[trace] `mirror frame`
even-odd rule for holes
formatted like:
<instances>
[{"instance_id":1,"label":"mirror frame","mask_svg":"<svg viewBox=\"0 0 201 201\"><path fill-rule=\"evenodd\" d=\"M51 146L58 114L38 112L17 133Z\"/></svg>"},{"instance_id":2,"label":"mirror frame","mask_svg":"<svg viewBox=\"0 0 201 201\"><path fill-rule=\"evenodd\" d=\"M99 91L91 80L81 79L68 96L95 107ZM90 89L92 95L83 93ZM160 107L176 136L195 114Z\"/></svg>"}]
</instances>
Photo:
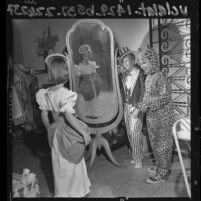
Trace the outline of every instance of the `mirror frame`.
<instances>
[{"instance_id":1,"label":"mirror frame","mask_svg":"<svg viewBox=\"0 0 201 201\"><path fill-rule=\"evenodd\" d=\"M82 19L84 20L79 20L74 23L72 27L68 32L67 30L66 39L66 43L68 54L70 61L69 75L70 79L70 89L74 91L75 85L75 81L76 80L71 77L75 75L72 69L71 69L73 65L74 67L72 48L71 50L70 43L70 36L80 24L89 23L93 23L99 25L104 29L105 29L109 32L111 43L110 42L111 48L111 66L112 76L112 80L116 98L117 100L117 109L118 109L114 116L107 120L108 121L102 122L100 124L100 120L92 119L93 120L82 117L79 117L86 123L87 123L90 128L91 132L94 134L98 134L105 133L112 130L113 129L119 124L122 119L123 115L123 107L121 94L120 90L118 74L117 69L117 51L116 49L114 53L114 39L113 34L110 28L103 23L102 21L95 19Z\"/></svg>"}]
</instances>

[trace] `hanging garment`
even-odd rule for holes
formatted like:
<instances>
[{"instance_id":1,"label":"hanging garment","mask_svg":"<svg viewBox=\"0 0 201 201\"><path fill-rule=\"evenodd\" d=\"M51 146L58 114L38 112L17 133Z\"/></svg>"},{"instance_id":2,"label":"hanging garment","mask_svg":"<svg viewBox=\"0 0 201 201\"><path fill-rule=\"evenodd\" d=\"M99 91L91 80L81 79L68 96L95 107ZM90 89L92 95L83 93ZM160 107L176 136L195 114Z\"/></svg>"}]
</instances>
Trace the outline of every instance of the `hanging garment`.
<instances>
[{"instance_id":1,"label":"hanging garment","mask_svg":"<svg viewBox=\"0 0 201 201\"><path fill-rule=\"evenodd\" d=\"M12 100L13 98L12 105L12 118L14 122L14 125L17 125L24 124L26 130L34 129L38 127L39 123L40 115L35 99L35 94L37 91L39 87L38 86L37 78L33 75L30 73L25 73L16 68L14 70L14 77L12 87Z\"/></svg>"}]
</instances>

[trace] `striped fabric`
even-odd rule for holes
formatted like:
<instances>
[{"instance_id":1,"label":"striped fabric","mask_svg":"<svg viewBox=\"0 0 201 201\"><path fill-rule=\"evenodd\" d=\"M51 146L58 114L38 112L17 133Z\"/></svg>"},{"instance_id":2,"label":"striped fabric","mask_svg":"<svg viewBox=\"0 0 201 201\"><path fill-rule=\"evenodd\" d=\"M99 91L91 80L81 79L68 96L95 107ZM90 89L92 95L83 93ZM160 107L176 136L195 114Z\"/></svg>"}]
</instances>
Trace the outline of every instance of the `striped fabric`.
<instances>
[{"instance_id":1,"label":"striped fabric","mask_svg":"<svg viewBox=\"0 0 201 201\"><path fill-rule=\"evenodd\" d=\"M141 161L143 157L143 149L142 136L141 131L142 127L142 123L141 120L137 119L134 119L131 114L130 110L131 108L127 105L129 104L125 104L124 111L124 116L127 133L130 144L132 151L132 159L136 161L137 162Z\"/></svg>"},{"instance_id":2,"label":"striped fabric","mask_svg":"<svg viewBox=\"0 0 201 201\"><path fill-rule=\"evenodd\" d=\"M127 47L123 47L120 49L119 50L120 57L122 57L122 55L127 54L125 53L132 51Z\"/></svg>"},{"instance_id":3,"label":"striped fabric","mask_svg":"<svg viewBox=\"0 0 201 201\"><path fill-rule=\"evenodd\" d=\"M142 123L140 119L135 119L132 117L131 110L134 108L130 105L124 102L124 117L126 129L128 137L132 152L132 159L136 161L136 162L140 162L142 160L143 156L143 146L141 130L142 128ZM128 88L126 84L127 77L126 75L122 75L122 79L121 80L124 88L124 92L128 90ZM139 71L137 74L138 76L133 76L134 80L133 78L132 84L135 85L137 79L139 75ZM130 87L134 90L134 86Z\"/></svg>"}]
</instances>

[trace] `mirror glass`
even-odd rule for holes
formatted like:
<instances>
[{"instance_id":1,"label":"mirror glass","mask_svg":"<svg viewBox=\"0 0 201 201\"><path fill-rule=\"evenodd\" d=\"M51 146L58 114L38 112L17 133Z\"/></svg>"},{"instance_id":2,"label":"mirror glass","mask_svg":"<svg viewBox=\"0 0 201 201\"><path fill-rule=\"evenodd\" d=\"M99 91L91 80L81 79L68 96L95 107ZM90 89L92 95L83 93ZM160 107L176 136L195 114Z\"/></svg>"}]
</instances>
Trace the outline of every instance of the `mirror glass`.
<instances>
[{"instance_id":1,"label":"mirror glass","mask_svg":"<svg viewBox=\"0 0 201 201\"><path fill-rule=\"evenodd\" d=\"M93 22L87 22L75 24L72 28L67 34L67 44L68 54L71 55L72 65L71 64L72 85L73 89L78 93L77 112L81 119L89 123L102 123L107 122L114 118L118 111L118 101L116 89L114 67L114 41L112 33L104 24Z\"/></svg>"}]
</instances>

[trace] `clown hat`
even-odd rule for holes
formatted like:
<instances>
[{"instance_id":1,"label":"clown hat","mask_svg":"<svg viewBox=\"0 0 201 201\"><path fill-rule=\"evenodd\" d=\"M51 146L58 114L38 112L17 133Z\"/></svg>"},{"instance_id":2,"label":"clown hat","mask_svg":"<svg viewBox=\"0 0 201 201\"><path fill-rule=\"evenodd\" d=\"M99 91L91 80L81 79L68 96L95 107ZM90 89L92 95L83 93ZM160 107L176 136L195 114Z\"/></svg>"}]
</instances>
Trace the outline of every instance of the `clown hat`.
<instances>
[{"instance_id":1,"label":"clown hat","mask_svg":"<svg viewBox=\"0 0 201 201\"><path fill-rule=\"evenodd\" d=\"M127 55L130 54L134 55L134 57L136 57L135 52L130 50L131 49L127 47L123 47L119 49L119 54L120 60Z\"/></svg>"}]
</instances>

